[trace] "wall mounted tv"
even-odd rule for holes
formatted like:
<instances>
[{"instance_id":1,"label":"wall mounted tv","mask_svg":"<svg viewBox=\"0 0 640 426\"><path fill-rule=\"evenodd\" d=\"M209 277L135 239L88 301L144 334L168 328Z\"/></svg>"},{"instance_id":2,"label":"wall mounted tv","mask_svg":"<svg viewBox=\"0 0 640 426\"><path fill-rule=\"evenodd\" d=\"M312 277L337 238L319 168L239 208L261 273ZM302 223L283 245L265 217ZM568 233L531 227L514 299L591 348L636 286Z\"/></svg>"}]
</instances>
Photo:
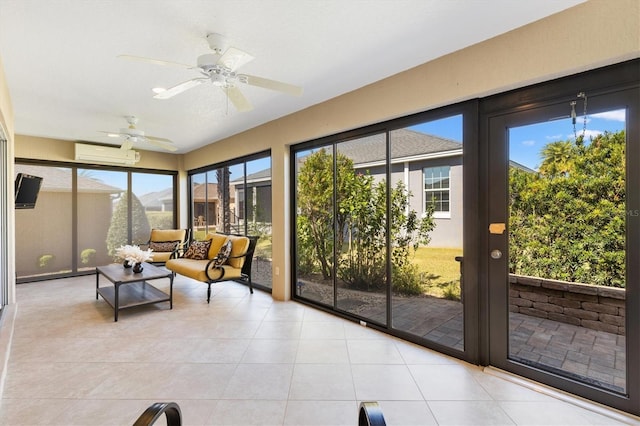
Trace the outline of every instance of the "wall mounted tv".
<instances>
[{"instance_id":1,"label":"wall mounted tv","mask_svg":"<svg viewBox=\"0 0 640 426\"><path fill-rule=\"evenodd\" d=\"M18 173L15 182L15 209L31 209L35 208L36 201L42 184L43 178L23 173Z\"/></svg>"}]
</instances>

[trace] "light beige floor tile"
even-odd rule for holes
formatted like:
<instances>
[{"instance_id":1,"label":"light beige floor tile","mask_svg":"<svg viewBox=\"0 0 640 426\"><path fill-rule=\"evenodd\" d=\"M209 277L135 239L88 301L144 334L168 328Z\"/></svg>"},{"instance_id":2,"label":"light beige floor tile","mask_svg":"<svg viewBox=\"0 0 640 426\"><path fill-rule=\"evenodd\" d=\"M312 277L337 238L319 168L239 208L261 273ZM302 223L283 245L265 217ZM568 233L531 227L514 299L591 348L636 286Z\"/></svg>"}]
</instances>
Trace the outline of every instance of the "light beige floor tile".
<instances>
[{"instance_id":1,"label":"light beige floor tile","mask_svg":"<svg viewBox=\"0 0 640 426\"><path fill-rule=\"evenodd\" d=\"M379 401L389 425L467 424L614 424L621 419L589 411L483 372L480 368L295 302L279 302L257 289L252 295L246 286L229 282L214 286L211 304L206 304L206 285L178 276L174 286L174 310L162 304L121 311L119 322L113 322L113 310L101 299L95 300L95 275L18 285L15 328L0 408L0 424L14 425L61 424L129 425L154 401L176 401L181 405L184 425L227 424L250 425L355 425L359 400ZM159 288L168 289L168 283L158 283Z\"/></svg>"},{"instance_id":2,"label":"light beige floor tile","mask_svg":"<svg viewBox=\"0 0 640 426\"><path fill-rule=\"evenodd\" d=\"M547 401L552 402L557 400L552 397L509 381L484 372L480 370L475 371L471 370L470 372L478 383L485 389L494 400L513 401Z\"/></svg>"},{"instance_id":3,"label":"light beige floor tile","mask_svg":"<svg viewBox=\"0 0 640 426\"><path fill-rule=\"evenodd\" d=\"M590 425L621 425L627 423L621 422L592 411L558 401L550 402L523 402L507 401L499 403L502 408L514 421L518 425L532 425L560 426L579 425L583 426Z\"/></svg>"},{"instance_id":4,"label":"light beige floor tile","mask_svg":"<svg viewBox=\"0 0 640 426\"><path fill-rule=\"evenodd\" d=\"M368 340L379 339L392 341L396 340L383 333L373 329L369 327L366 327L354 322L347 321L343 324L345 333L345 337L348 339L360 340L361 339Z\"/></svg>"},{"instance_id":5,"label":"light beige floor tile","mask_svg":"<svg viewBox=\"0 0 640 426\"><path fill-rule=\"evenodd\" d=\"M345 339L345 335L344 328L341 322L337 322L333 321L327 322L314 321L308 322L303 322L300 338L303 339Z\"/></svg>"},{"instance_id":6,"label":"light beige floor tile","mask_svg":"<svg viewBox=\"0 0 640 426\"><path fill-rule=\"evenodd\" d=\"M293 368L293 364L239 364L233 374L223 394L223 399L236 399L243 400L248 399L281 400L287 400L288 396Z\"/></svg>"},{"instance_id":7,"label":"light beige floor tile","mask_svg":"<svg viewBox=\"0 0 640 426\"><path fill-rule=\"evenodd\" d=\"M406 364L437 364L435 365L446 364L457 365L460 361L452 357L436 352L408 342L401 341L396 339L395 342L396 346L403 358Z\"/></svg>"},{"instance_id":8,"label":"light beige floor tile","mask_svg":"<svg viewBox=\"0 0 640 426\"><path fill-rule=\"evenodd\" d=\"M227 339L221 338L219 339L201 339L194 341L190 339L186 342L176 339L178 345L183 344L191 350L186 359L181 362L194 363L210 363L214 364L219 363L239 363L251 342L251 339Z\"/></svg>"},{"instance_id":9,"label":"light beige floor tile","mask_svg":"<svg viewBox=\"0 0 640 426\"><path fill-rule=\"evenodd\" d=\"M106 425L131 425L154 401L140 400L97 400L77 399L66 402L63 400L56 400L60 403L66 405L66 409L58 415L52 416L52 424L60 425L73 426Z\"/></svg>"},{"instance_id":10,"label":"light beige floor tile","mask_svg":"<svg viewBox=\"0 0 640 426\"><path fill-rule=\"evenodd\" d=\"M81 364L75 363L23 363L10 361L2 398L31 398L38 399L61 398L82 398L109 376L109 372L105 365L100 363L85 363Z\"/></svg>"},{"instance_id":11,"label":"light beige floor tile","mask_svg":"<svg viewBox=\"0 0 640 426\"><path fill-rule=\"evenodd\" d=\"M355 392L352 379L351 369L348 364L297 364L294 368L289 395L289 400L355 400Z\"/></svg>"},{"instance_id":12,"label":"light beige floor tile","mask_svg":"<svg viewBox=\"0 0 640 426\"><path fill-rule=\"evenodd\" d=\"M425 400L429 401L440 400L491 400L491 396L485 390L474 378L472 374L468 371L468 367L461 365L409 365L409 369L420 389Z\"/></svg>"},{"instance_id":13,"label":"light beige floor tile","mask_svg":"<svg viewBox=\"0 0 640 426\"><path fill-rule=\"evenodd\" d=\"M428 404L436 420L438 425L447 426L447 425L456 426L500 426L515 425L511 418L507 415L495 401L429 401Z\"/></svg>"},{"instance_id":14,"label":"light beige floor tile","mask_svg":"<svg viewBox=\"0 0 640 426\"><path fill-rule=\"evenodd\" d=\"M302 326L302 322L286 321L263 321L253 338L260 339L299 339Z\"/></svg>"},{"instance_id":15,"label":"light beige floor tile","mask_svg":"<svg viewBox=\"0 0 640 426\"><path fill-rule=\"evenodd\" d=\"M205 424L210 425L265 426L274 426L283 424L287 401L283 400L276 401L266 400L259 400L255 401L245 400L217 400L213 406L213 412Z\"/></svg>"},{"instance_id":16,"label":"light beige floor tile","mask_svg":"<svg viewBox=\"0 0 640 426\"><path fill-rule=\"evenodd\" d=\"M395 425L412 426L423 426L438 425L430 409L425 401L378 401L381 410L387 425L391 426Z\"/></svg>"},{"instance_id":17,"label":"light beige floor tile","mask_svg":"<svg viewBox=\"0 0 640 426\"><path fill-rule=\"evenodd\" d=\"M408 368L404 365L352 365L352 371L357 400L375 401L382 400L423 400L422 396Z\"/></svg>"},{"instance_id":18,"label":"light beige floor tile","mask_svg":"<svg viewBox=\"0 0 640 426\"><path fill-rule=\"evenodd\" d=\"M349 353L350 362L354 364L404 364L404 361L394 342L389 340L380 339L374 340L353 340L347 341L347 346Z\"/></svg>"},{"instance_id":19,"label":"light beige floor tile","mask_svg":"<svg viewBox=\"0 0 640 426\"><path fill-rule=\"evenodd\" d=\"M57 425L56 417L73 407L76 402L74 399L63 400L59 399L3 399L0 404L0 425L12 426L21 425L39 426L40 425ZM47 416L42 414L47 412Z\"/></svg>"},{"instance_id":20,"label":"light beige floor tile","mask_svg":"<svg viewBox=\"0 0 640 426\"><path fill-rule=\"evenodd\" d=\"M345 340L329 340L321 339L308 340L302 339L299 343L297 355L296 359L296 363L328 363L330 364L349 363L349 359L348 352Z\"/></svg>"},{"instance_id":21,"label":"light beige floor tile","mask_svg":"<svg viewBox=\"0 0 640 426\"><path fill-rule=\"evenodd\" d=\"M304 319L305 308L298 304L292 304L285 302L274 302L264 318L264 321L289 321L300 322Z\"/></svg>"},{"instance_id":22,"label":"light beige floor tile","mask_svg":"<svg viewBox=\"0 0 640 426\"><path fill-rule=\"evenodd\" d=\"M295 363L299 340L290 339L253 339L246 349L241 361L243 363Z\"/></svg>"},{"instance_id":23,"label":"light beige floor tile","mask_svg":"<svg viewBox=\"0 0 640 426\"><path fill-rule=\"evenodd\" d=\"M302 426L353 426L357 421L357 411L358 407L355 401L288 401L284 422L283 425Z\"/></svg>"}]
</instances>

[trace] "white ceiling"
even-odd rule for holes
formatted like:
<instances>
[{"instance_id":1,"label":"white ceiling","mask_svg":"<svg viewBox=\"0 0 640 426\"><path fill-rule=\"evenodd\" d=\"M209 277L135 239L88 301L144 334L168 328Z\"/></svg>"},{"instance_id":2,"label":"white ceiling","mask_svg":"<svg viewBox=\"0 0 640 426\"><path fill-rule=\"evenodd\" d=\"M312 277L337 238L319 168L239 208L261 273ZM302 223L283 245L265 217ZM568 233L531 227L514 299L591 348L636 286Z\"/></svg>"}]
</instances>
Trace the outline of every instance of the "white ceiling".
<instances>
[{"instance_id":1,"label":"white ceiling","mask_svg":"<svg viewBox=\"0 0 640 426\"><path fill-rule=\"evenodd\" d=\"M15 133L24 135L119 144L99 131L117 131L126 125L124 115L139 116L138 128L150 135L171 139L183 153L313 105L573 6L585 0L303 0L0 0L0 52L15 114ZM153 99L152 87L169 87L200 75L196 71L117 58L121 53L196 65L197 56L210 52L205 36L212 31L225 35L232 46L252 54L256 59L241 68L241 72L302 86L305 93L299 98L256 87L242 85L242 91L255 108L250 112L238 112L226 102L223 92L206 83L167 100ZM139 149L156 149L148 144L136 144Z\"/></svg>"}]
</instances>

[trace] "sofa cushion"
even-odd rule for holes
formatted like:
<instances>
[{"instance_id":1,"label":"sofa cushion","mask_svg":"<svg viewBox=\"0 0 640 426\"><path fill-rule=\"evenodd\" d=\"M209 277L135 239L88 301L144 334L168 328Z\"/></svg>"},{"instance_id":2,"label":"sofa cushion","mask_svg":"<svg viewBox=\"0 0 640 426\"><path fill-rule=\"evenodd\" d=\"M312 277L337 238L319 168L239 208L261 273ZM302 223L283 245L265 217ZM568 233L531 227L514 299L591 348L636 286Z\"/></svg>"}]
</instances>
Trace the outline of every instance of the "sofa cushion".
<instances>
[{"instance_id":1,"label":"sofa cushion","mask_svg":"<svg viewBox=\"0 0 640 426\"><path fill-rule=\"evenodd\" d=\"M241 269L245 261L245 257L241 257L237 258L237 256L240 256L246 253L249 247L249 238L242 236L238 236L232 235L228 237L232 243L231 257L228 261L228 264L235 268Z\"/></svg>"},{"instance_id":2,"label":"sofa cushion","mask_svg":"<svg viewBox=\"0 0 640 426\"><path fill-rule=\"evenodd\" d=\"M166 262L169 258L170 259L173 252L154 252L152 253L153 257L151 262L156 263Z\"/></svg>"},{"instance_id":3,"label":"sofa cushion","mask_svg":"<svg viewBox=\"0 0 640 426\"><path fill-rule=\"evenodd\" d=\"M211 243L211 240L205 240L203 241L193 241L185 253L184 258L196 260L206 260L208 255Z\"/></svg>"},{"instance_id":4,"label":"sofa cushion","mask_svg":"<svg viewBox=\"0 0 640 426\"><path fill-rule=\"evenodd\" d=\"M181 275L203 282L208 282L209 277L205 271L206 266L209 260L198 260L182 258L171 259L166 262L166 268L177 274ZM209 273L211 280L216 280L222 276L222 270L224 270L224 278L227 279L241 278L241 271L228 265L223 265L214 269L210 264Z\"/></svg>"},{"instance_id":5,"label":"sofa cushion","mask_svg":"<svg viewBox=\"0 0 640 426\"><path fill-rule=\"evenodd\" d=\"M221 248L228 238L228 236L224 234L212 233L208 233L205 240L211 240L211 245L209 249L208 258L213 259L219 252Z\"/></svg>"},{"instance_id":6,"label":"sofa cushion","mask_svg":"<svg viewBox=\"0 0 640 426\"><path fill-rule=\"evenodd\" d=\"M181 242L185 240L186 234L186 229L152 229L150 236L149 241L163 242L170 241L177 241Z\"/></svg>"}]
</instances>

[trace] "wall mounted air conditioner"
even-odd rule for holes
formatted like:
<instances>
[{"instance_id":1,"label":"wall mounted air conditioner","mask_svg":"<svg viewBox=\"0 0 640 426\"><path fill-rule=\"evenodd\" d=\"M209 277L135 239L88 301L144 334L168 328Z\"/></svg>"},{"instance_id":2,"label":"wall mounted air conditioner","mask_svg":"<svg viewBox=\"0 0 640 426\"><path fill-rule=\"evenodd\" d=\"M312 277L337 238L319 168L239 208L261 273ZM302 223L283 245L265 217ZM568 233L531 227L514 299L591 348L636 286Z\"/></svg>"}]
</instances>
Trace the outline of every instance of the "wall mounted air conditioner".
<instances>
[{"instance_id":1,"label":"wall mounted air conditioner","mask_svg":"<svg viewBox=\"0 0 640 426\"><path fill-rule=\"evenodd\" d=\"M140 160L140 154L132 149L124 149L116 147L108 147L106 146L75 143L75 160L96 163L101 163L123 165L132 165L136 163Z\"/></svg>"}]
</instances>

